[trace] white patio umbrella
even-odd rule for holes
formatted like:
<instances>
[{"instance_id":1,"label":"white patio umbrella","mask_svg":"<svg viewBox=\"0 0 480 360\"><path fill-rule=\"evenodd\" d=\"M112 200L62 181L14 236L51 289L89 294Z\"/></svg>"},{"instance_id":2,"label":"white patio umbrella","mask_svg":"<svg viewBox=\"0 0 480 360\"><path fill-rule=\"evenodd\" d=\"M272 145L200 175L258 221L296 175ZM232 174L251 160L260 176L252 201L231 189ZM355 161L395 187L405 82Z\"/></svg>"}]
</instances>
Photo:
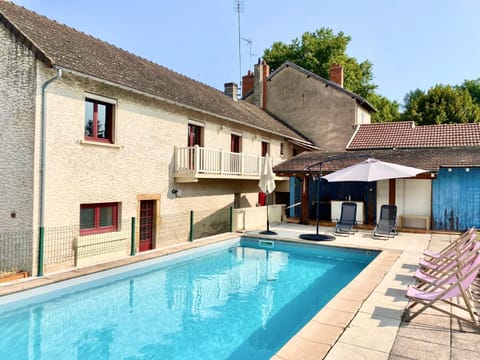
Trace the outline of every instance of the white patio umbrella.
<instances>
[{"instance_id":1,"label":"white patio umbrella","mask_svg":"<svg viewBox=\"0 0 480 360\"><path fill-rule=\"evenodd\" d=\"M373 158L370 158L361 162L321 177L330 182L340 182L357 181L368 182L389 179L412 177L427 171L422 169L400 165L388 162L381 161Z\"/></svg>"},{"instance_id":2,"label":"white patio umbrella","mask_svg":"<svg viewBox=\"0 0 480 360\"><path fill-rule=\"evenodd\" d=\"M275 176L273 172L271 160L269 157L268 153L267 153L264 160L264 165L261 174L260 173L259 187L262 192L266 193L267 218L267 230L260 233L263 234L270 235L274 235L277 233L270 231L269 227L268 200L268 194L273 192L276 186L275 183Z\"/></svg>"}]
</instances>

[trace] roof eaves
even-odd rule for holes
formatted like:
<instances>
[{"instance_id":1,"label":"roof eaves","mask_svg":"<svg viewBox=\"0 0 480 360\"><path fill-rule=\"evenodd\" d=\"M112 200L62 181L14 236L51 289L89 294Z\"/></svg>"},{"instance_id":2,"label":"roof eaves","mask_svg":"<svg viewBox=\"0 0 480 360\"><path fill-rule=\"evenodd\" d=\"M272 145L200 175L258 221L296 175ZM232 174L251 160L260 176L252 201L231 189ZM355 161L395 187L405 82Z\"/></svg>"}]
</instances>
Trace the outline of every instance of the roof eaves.
<instances>
[{"instance_id":1,"label":"roof eaves","mask_svg":"<svg viewBox=\"0 0 480 360\"><path fill-rule=\"evenodd\" d=\"M36 58L45 63L48 67L52 67L55 63L34 41L27 36L16 27L13 22L8 19L4 14L0 13L0 20L10 32L34 54Z\"/></svg>"},{"instance_id":2,"label":"roof eaves","mask_svg":"<svg viewBox=\"0 0 480 360\"><path fill-rule=\"evenodd\" d=\"M176 106L195 111L218 118L224 120L259 130L265 131L283 137L295 139L296 138L281 133L250 124L246 124L246 123L242 121L217 114L208 111L171 100L134 88L110 81L96 77L91 75L82 73L75 70L66 68L58 65L54 65L53 68L57 69L61 69L65 73L69 73L76 76L83 77L89 79L111 86L135 93L139 95L144 96L164 102Z\"/></svg>"}]
</instances>

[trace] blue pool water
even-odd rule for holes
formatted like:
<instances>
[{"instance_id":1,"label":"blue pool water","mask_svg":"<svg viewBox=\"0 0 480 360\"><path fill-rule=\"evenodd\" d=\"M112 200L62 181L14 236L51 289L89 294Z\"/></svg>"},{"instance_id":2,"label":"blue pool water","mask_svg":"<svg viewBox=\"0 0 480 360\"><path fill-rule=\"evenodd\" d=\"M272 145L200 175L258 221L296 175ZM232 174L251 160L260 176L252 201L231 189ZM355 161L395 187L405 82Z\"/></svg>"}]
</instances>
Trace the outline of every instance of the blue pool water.
<instances>
[{"instance_id":1,"label":"blue pool water","mask_svg":"<svg viewBox=\"0 0 480 360\"><path fill-rule=\"evenodd\" d=\"M272 356L340 290L376 256L375 252L359 250L347 250L316 246L301 246L277 241L272 245L268 243L260 245L258 239L244 239L239 243L223 248L216 247L208 253L197 256L193 253L185 261L181 258L126 272L112 277L53 291L47 294L0 305L0 359L243 359L266 359Z\"/></svg>"}]
</instances>

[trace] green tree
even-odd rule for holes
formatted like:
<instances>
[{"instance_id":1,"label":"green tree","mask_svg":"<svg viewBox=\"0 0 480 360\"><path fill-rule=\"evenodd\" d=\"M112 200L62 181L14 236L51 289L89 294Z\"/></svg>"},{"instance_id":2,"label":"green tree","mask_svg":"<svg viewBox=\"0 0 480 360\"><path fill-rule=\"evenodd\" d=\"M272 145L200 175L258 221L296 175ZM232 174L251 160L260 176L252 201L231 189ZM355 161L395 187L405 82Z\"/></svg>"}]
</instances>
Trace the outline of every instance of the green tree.
<instances>
[{"instance_id":1,"label":"green tree","mask_svg":"<svg viewBox=\"0 0 480 360\"><path fill-rule=\"evenodd\" d=\"M405 95L404 100L404 111L402 114L402 119L405 120L414 121L417 123L421 122L421 118L422 114L419 113L418 104L419 99L425 95L424 91L418 89L411 91Z\"/></svg>"},{"instance_id":2,"label":"green tree","mask_svg":"<svg viewBox=\"0 0 480 360\"><path fill-rule=\"evenodd\" d=\"M367 60L360 63L354 58L347 55L346 50L351 38L342 32L334 34L333 30L326 28L322 28L312 32L305 32L302 36L300 40L296 38L289 45L281 42L276 42L269 48L264 51L263 57L273 70L277 69L286 61L290 61L324 78L329 79L329 70L333 64L339 64L343 66L344 70L344 87L349 90L365 98L375 90L377 86L371 82L373 78L372 69L372 64Z\"/></svg>"},{"instance_id":3,"label":"green tree","mask_svg":"<svg viewBox=\"0 0 480 360\"><path fill-rule=\"evenodd\" d=\"M480 105L480 78L479 78L475 80L465 80L460 87L462 89L467 90L472 98L476 103Z\"/></svg>"},{"instance_id":4,"label":"green tree","mask_svg":"<svg viewBox=\"0 0 480 360\"><path fill-rule=\"evenodd\" d=\"M452 123L461 123L476 122L480 121L480 108L479 104L475 103L468 90L448 85L436 85L428 90L425 94L420 90L416 90L407 94L405 98L405 110L403 118L407 120L414 120L417 125L426 125Z\"/></svg>"},{"instance_id":5,"label":"green tree","mask_svg":"<svg viewBox=\"0 0 480 360\"><path fill-rule=\"evenodd\" d=\"M370 104L372 104L378 111L372 114L372 122L387 122L398 121L400 118L400 111L399 113L400 104L395 101L391 101L387 98L381 95L375 93L371 93L367 98Z\"/></svg>"}]
</instances>

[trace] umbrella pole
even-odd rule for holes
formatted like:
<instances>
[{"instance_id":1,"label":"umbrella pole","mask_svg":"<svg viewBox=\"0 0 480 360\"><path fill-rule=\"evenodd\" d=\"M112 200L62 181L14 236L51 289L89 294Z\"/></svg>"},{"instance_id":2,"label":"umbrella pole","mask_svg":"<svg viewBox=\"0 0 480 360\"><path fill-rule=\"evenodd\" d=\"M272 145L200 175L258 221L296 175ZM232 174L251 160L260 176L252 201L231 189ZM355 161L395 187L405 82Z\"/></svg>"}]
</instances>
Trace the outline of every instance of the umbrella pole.
<instances>
[{"instance_id":1,"label":"umbrella pole","mask_svg":"<svg viewBox=\"0 0 480 360\"><path fill-rule=\"evenodd\" d=\"M269 206L268 197L269 193L270 192L266 191L266 202L267 220L267 227L266 231L261 231L260 234L269 235L276 235L277 233L273 231L270 231L269 224Z\"/></svg>"},{"instance_id":2,"label":"umbrella pole","mask_svg":"<svg viewBox=\"0 0 480 360\"><path fill-rule=\"evenodd\" d=\"M269 194L267 190L266 195L266 202L267 210L266 208L267 214L267 232L270 232L269 223L269 207L268 196Z\"/></svg>"}]
</instances>

